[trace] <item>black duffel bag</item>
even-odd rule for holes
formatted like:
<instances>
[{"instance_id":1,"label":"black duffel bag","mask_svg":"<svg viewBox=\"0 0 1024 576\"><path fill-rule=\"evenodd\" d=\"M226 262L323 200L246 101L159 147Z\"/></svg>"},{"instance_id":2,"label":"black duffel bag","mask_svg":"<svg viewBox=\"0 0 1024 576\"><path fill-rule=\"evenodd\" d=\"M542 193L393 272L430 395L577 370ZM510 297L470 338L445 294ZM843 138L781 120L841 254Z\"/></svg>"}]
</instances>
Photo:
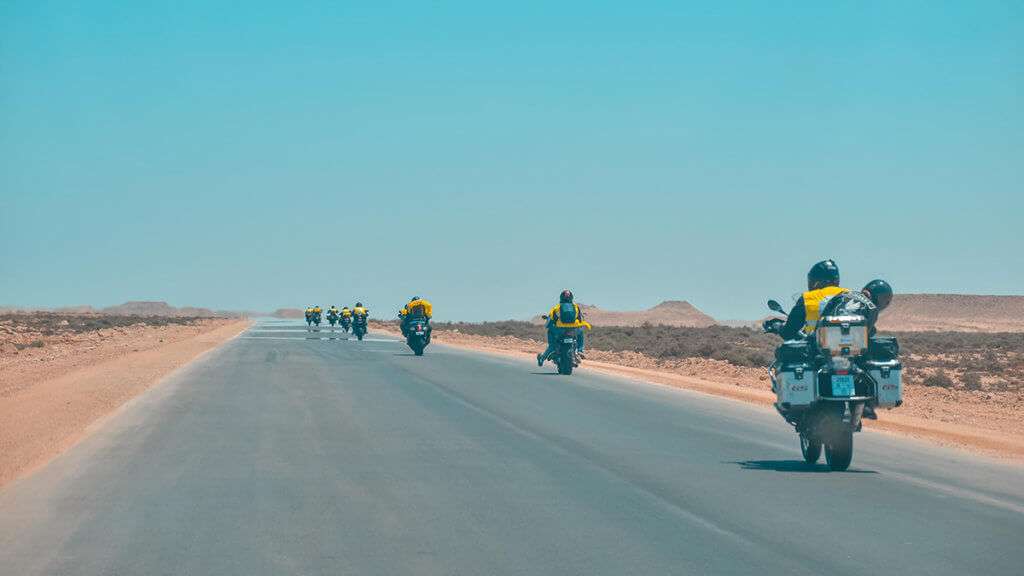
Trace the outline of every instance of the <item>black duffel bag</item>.
<instances>
[{"instance_id":1,"label":"black duffel bag","mask_svg":"<svg viewBox=\"0 0 1024 576\"><path fill-rule=\"evenodd\" d=\"M776 360L781 364L794 364L807 362L811 357L811 349L808 340L794 340L785 342L775 350L775 354Z\"/></svg>"},{"instance_id":2,"label":"black duffel bag","mask_svg":"<svg viewBox=\"0 0 1024 576\"><path fill-rule=\"evenodd\" d=\"M899 345L896 337L886 336L874 336L869 339L868 356L873 360L885 361L897 359L899 355Z\"/></svg>"}]
</instances>

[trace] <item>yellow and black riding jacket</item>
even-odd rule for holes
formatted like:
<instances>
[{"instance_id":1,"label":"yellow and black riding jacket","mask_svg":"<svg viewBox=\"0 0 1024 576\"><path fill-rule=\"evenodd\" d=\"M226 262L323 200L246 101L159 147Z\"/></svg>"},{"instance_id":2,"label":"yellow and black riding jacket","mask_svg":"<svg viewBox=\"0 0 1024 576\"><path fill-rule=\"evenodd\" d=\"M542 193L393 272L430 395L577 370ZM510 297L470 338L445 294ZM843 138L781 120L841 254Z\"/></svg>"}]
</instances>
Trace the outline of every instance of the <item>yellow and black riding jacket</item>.
<instances>
[{"instance_id":1,"label":"yellow and black riding jacket","mask_svg":"<svg viewBox=\"0 0 1024 576\"><path fill-rule=\"evenodd\" d=\"M561 303L555 305L549 312L549 317L556 327L561 328L583 328L590 329L591 325L583 319L582 311L577 303L572 303L575 308L575 321L572 323L563 323L560 318L560 311Z\"/></svg>"},{"instance_id":2,"label":"yellow and black riding jacket","mask_svg":"<svg viewBox=\"0 0 1024 576\"><path fill-rule=\"evenodd\" d=\"M824 304L833 297L849 290L836 286L829 286L819 289L805 292L802 297L805 311L805 324L803 329L806 334L811 334L816 329L817 323L820 317L820 312Z\"/></svg>"}]
</instances>

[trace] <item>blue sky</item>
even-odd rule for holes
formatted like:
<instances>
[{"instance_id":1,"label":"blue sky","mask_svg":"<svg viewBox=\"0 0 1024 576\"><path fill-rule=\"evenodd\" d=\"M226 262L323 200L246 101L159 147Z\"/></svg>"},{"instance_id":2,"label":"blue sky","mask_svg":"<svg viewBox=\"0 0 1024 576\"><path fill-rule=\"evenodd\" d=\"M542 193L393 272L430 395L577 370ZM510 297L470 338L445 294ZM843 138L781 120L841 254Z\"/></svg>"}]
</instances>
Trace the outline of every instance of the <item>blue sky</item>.
<instances>
[{"instance_id":1,"label":"blue sky","mask_svg":"<svg viewBox=\"0 0 1024 576\"><path fill-rule=\"evenodd\" d=\"M665 299L686 299L718 318L758 318L768 297L785 298L799 290L810 263L835 257L851 286L881 275L903 292L1024 293L1024 99L1024 5L1014 2L553 3L417 2L302 3L122 2L56 3L0 2L0 304L25 306L106 305L133 299L163 299L175 304L256 310L364 300L385 316L415 293L433 299L438 318L476 320L529 316L545 309L564 286L575 290L580 300L614 309L642 309Z\"/></svg>"}]
</instances>

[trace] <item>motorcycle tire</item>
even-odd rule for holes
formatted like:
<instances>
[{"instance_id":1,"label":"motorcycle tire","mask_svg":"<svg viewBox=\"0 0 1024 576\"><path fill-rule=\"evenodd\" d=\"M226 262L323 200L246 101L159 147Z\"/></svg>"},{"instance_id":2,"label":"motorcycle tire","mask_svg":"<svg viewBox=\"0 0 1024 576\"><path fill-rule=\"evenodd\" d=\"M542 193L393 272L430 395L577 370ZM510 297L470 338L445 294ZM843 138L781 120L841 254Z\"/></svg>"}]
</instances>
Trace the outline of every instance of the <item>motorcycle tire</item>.
<instances>
[{"instance_id":1,"label":"motorcycle tire","mask_svg":"<svg viewBox=\"0 0 1024 576\"><path fill-rule=\"evenodd\" d=\"M825 453L826 461L830 469L834 471L846 471L852 462L853 450L853 430L847 430L836 433L830 441L825 446Z\"/></svg>"},{"instance_id":2,"label":"motorcycle tire","mask_svg":"<svg viewBox=\"0 0 1024 576\"><path fill-rule=\"evenodd\" d=\"M822 449L822 444L820 441L812 440L801 434L800 437L801 450L804 461L808 464L816 464L821 455Z\"/></svg>"},{"instance_id":3,"label":"motorcycle tire","mask_svg":"<svg viewBox=\"0 0 1024 576\"><path fill-rule=\"evenodd\" d=\"M558 364L558 373L562 375L571 375L573 370L573 360L564 356L559 359Z\"/></svg>"}]
</instances>

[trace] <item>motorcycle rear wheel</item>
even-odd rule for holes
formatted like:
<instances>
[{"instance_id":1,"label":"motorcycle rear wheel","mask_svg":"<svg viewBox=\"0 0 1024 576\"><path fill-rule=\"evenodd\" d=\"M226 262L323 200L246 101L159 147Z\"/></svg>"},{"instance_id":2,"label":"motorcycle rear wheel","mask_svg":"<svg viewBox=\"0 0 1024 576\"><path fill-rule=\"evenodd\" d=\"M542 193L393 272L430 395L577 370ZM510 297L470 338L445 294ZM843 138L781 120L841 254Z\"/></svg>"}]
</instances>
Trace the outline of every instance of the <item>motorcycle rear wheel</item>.
<instances>
[{"instance_id":1,"label":"motorcycle rear wheel","mask_svg":"<svg viewBox=\"0 0 1024 576\"><path fill-rule=\"evenodd\" d=\"M804 461L808 464L816 464L820 457L822 450L822 445L821 441L811 440L801 433L800 438L800 442L801 450Z\"/></svg>"},{"instance_id":2,"label":"motorcycle rear wheel","mask_svg":"<svg viewBox=\"0 0 1024 576\"><path fill-rule=\"evenodd\" d=\"M564 355L559 358L558 365L558 373L562 375L571 375L573 370L573 359Z\"/></svg>"},{"instance_id":3,"label":"motorcycle rear wheel","mask_svg":"<svg viewBox=\"0 0 1024 576\"><path fill-rule=\"evenodd\" d=\"M826 461L832 471L846 471L852 462L853 450L853 430L846 430L836 433L825 446L825 451Z\"/></svg>"}]
</instances>

